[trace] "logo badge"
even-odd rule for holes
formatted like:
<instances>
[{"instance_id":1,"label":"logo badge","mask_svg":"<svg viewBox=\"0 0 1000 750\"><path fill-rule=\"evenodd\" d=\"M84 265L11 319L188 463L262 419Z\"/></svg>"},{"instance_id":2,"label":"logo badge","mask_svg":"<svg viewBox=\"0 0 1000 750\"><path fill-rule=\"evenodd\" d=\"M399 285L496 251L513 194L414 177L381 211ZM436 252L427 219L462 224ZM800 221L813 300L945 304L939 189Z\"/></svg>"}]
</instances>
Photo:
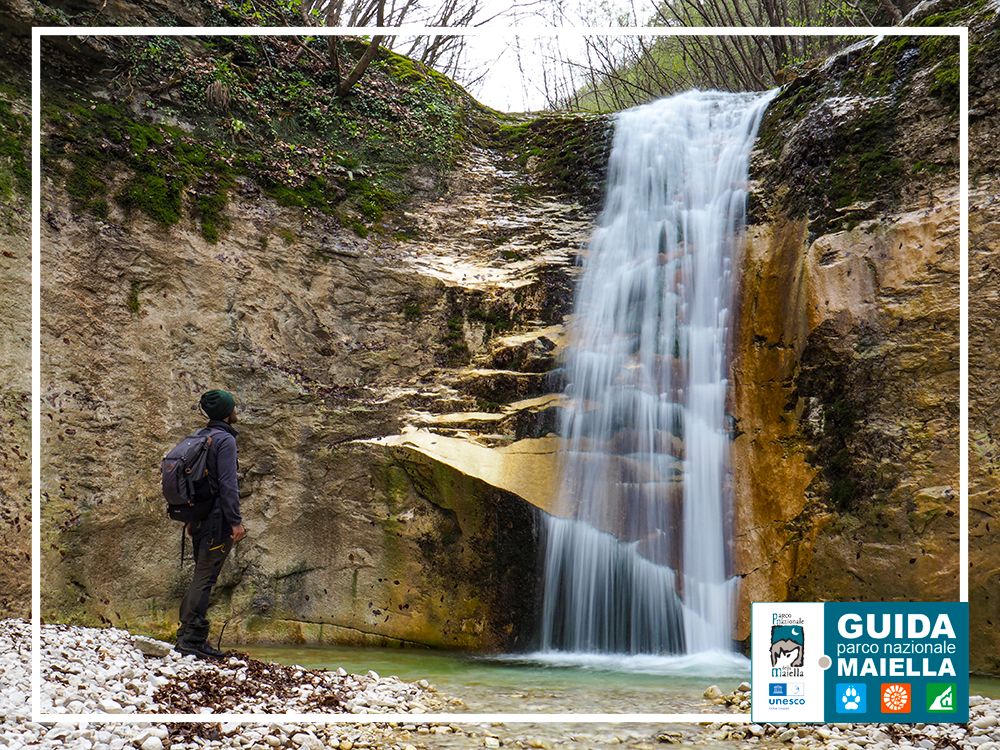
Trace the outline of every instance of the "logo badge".
<instances>
[{"instance_id":1,"label":"logo badge","mask_svg":"<svg viewBox=\"0 0 1000 750\"><path fill-rule=\"evenodd\" d=\"M787 696L787 688L786 683L769 683L769 696Z\"/></svg>"},{"instance_id":2,"label":"logo badge","mask_svg":"<svg viewBox=\"0 0 1000 750\"><path fill-rule=\"evenodd\" d=\"M956 711L956 704L955 700L956 686L954 683L930 683L927 685L926 700L926 707L929 712L942 713L950 713Z\"/></svg>"},{"instance_id":3,"label":"logo badge","mask_svg":"<svg viewBox=\"0 0 1000 750\"><path fill-rule=\"evenodd\" d=\"M773 625L771 629L771 640L770 655L772 668L802 667L804 663L804 628L799 625Z\"/></svg>"},{"instance_id":4,"label":"logo badge","mask_svg":"<svg viewBox=\"0 0 1000 750\"><path fill-rule=\"evenodd\" d=\"M863 683L838 683L836 686L836 712L846 714L864 713L867 709L867 686Z\"/></svg>"},{"instance_id":5,"label":"logo badge","mask_svg":"<svg viewBox=\"0 0 1000 750\"><path fill-rule=\"evenodd\" d=\"M894 713L901 714L910 712L912 707L911 692L911 685L908 683L883 683L880 688L881 700L881 709L882 713Z\"/></svg>"}]
</instances>

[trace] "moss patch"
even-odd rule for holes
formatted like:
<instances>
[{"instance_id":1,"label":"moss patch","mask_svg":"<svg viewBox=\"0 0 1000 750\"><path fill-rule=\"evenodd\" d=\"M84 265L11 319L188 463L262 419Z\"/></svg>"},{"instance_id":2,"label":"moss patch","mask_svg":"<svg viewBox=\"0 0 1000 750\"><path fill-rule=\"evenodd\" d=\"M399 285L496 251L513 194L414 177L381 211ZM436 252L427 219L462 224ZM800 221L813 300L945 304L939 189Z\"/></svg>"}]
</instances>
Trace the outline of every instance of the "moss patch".
<instances>
[{"instance_id":1,"label":"moss patch","mask_svg":"<svg viewBox=\"0 0 1000 750\"><path fill-rule=\"evenodd\" d=\"M111 58L100 65L120 73L106 84L111 101L88 100L58 76L59 69L74 62L55 59L49 68L43 116L48 137L45 145L46 167L62 176L76 208L107 219L110 200L128 213L141 213L167 227L189 218L197 221L205 238L214 243L226 234L226 207L240 177L249 177L280 205L327 213L361 234L383 229L383 223L407 202L413 190L408 173L418 164L439 178L453 163L465 142L472 115L481 116L481 109L457 84L418 63L384 49L351 95L342 99L334 96L335 83L322 39L309 40L312 53L295 55L297 48L289 38L210 37L182 42L172 38L122 38L111 39L101 52ZM342 59L349 60L365 47L358 39L340 39ZM110 196L108 178L123 171L124 182ZM65 158L70 166L61 172L51 162Z\"/></svg>"},{"instance_id":2,"label":"moss patch","mask_svg":"<svg viewBox=\"0 0 1000 750\"><path fill-rule=\"evenodd\" d=\"M528 168L540 178L541 184L576 197L589 206L597 206L601 201L611 143L612 127L610 117L569 113L546 115L527 121L515 121L499 124L496 136L497 143L509 151L522 168ZM525 184L522 194L513 196L521 199L534 192L534 186Z\"/></svg>"},{"instance_id":3,"label":"moss patch","mask_svg":"<svg viewBox=\"0 0 1000 750\"><path fill-rule=\"evenodd\" d=\"M826 193L827 199L834 208L843 208L855 203L894 198L898 191L899 178L904 173L904 160L895 154L896 132L892 109L876 105L855 121L853 129L838 145L840 154L831 163Z\"/></svg>"},{"instance_id":4,"label":"moss patch","mask_svg":"<svg viewBox=\"0 0 1000 750\"><path fill-rule=\"evenodd\" d=\"M137 280L132 280L130 283L129 289L126 300L126 305L130 312L135 315L138 315L141 309L141 305L139 299L140 285Z\"/></svg>"},{"instance_id":5,"label":"moss patch","mask_svg":"<svg viewBox=\"0 0 1000 750\"><path fill-rule=\"evenodd\" d=\"M907 146L906 134L916 116L941 128L951 116L957 134L957 39L946 37L892 37L834 59L825 67L812 69L790 82L770 104L760 129L758 146L765 159L759 167L760 181L748 204L751 224L766 221L773 210L796 218L808 216L812 236L850 227L898 205L912 175L945 174L952 165L940 164L938 154L931 159ZM913 169L915 162L937 165L934 169Z\"/></svg>"},{"instance_id":6,"label":"moss patch","mask_svg":"<svg viewBox=\"0 0 1000 750\"><path fill-rule=\"evenodd\" d=\"M29 159L30 139L30 123L26 115L16 111L12 103L15 99L15 91L9 87L0 93L0 204L8 204L16 195L29 196L31 191L31 179Z\"/></svg>"},{"instance_id":7,"label":"moss patch","mask_svg":"<svg viewBox=\"0 0 1000 750\"><path fill-rule=\"evenodd\" d=\"M62 153L70 165L64 184L76 210L85 211L104 219L108 218L109 175L125 171L126 179L113 195L115 201L128 215L139 211L163 226L175 225L184 218L186 210L199 221L202 233L209 241L217 241L226 221L223 213L227 191L232 183L232 171L224 156L213 152L186 132L176 127L140 120L123 107L105 102L89 103L57 98L46 103L45 112L54 127L46 143L47 153Z\"/></svg>"}]
</instances>

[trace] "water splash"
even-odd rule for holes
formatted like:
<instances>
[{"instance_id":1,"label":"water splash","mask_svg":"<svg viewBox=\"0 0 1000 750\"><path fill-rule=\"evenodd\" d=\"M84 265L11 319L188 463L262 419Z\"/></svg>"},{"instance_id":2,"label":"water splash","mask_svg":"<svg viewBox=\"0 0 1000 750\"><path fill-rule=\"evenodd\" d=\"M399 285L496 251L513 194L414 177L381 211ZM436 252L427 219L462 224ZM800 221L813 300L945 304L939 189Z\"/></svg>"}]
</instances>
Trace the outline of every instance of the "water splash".
<instances>
[{"instance_id":1,"label":"water splash","mask_svg":"<svg viewBox=\"0 0 1000 750\"><path fill-rule=\"evenodd\" d=\"M730 577L727 399L728 343L733 295L733 253L744 223L748 159L760 120L773 94L738 94L693 91L622 112L617 116L603 212L583 260L566 363L568 404L559 427L564 440L560 513L547 520L541 643L543 651L644 654L730 652L736 581Z\"/></svg>"}]
</instances>

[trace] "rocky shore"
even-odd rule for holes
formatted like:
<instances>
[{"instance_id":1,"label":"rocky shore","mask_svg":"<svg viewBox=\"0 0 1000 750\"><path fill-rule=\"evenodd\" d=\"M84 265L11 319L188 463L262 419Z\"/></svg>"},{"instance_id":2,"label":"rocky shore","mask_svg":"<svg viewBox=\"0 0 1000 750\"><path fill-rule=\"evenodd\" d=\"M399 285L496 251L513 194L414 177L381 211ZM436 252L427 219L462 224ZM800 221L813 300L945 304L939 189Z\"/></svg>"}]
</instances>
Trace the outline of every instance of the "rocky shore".
<instances>
[{"instance_id":1,"label":"rocky shore","mask_svg":"<svg viewBox=\"0 0 1000 750\"><path fill-rule=\"evenodd\" d=\"M584 748L623 747L645 750L671 745L733 748L748 747L790 747L859 750L965 748L1000 750L1000 701L974 696L970 699L971 717L969 725L931 724L902 725L882 724L788 725L754 724L735 719L749 708L751 685L745 681L728 692L713 684L704 692L705 707L724 705L734 712L705 725L463 725L426 721L420 714L464 709L461 699L444 697L424 680L412 683L374 673L358 675L265 663L237 654L217 663L177 655L166 643L130 634L124 630L45 625L42 631L43 711L54 713L104 712L115 713L206 713L206 723L137 725L95 724L46 725L30 722L30 626L22 620L1 620L0 625L0 748L73 748L81 750L196 750L224 748L311 750L369 748L384 750L421 750L427 748ZM410 713L414 721L352 726L286 723L253 725L212 722L213 712L284 712L289 710L332 713Z\"/></svg>"},{"instance_id":2,"label":"rocky shore","mask_svg":"<svg viewBox=\"0 0 1000 750\"><path fill-rule=\"evenodd\" d=\"M376 712L415 713L447 709L447 703L437 698L428 683L412 684L371 672L364 676L347 674L344 670L331 671L313 670L261 662L237 653L215 663L179 654L163 641L134 636L123 630L47 625L42 630L42 672L47 687L43 695L42 711L75 713L98 711L109 713L167 712L173 713L322 712L363 713ZM16 628L24 638L26 624Z\"/></svg>"},{"instance_id":3,"label":"rocky shore","mask_svg":"<svg viewBox=\"0 0 1000 750\"><path fill-rule=\"evenodd\" d=\"M216 663L178 655L169 644L120 631L44 624L42 632L43 711L53 713L205 713L236 712L421 713L452 710L461 702L440 697L426 681L410 683L371 672L364 676L338 671L311 670L265 663L238 654ZM399 739L398 725L361 725L352 727L290 723L252 726L225 723L87 726L46 725L30 722L30 624L21 620L3 620L0 629L0 747L71 747L86 750L166 750L192 750L205 747L299 748L303 750L369 748L413 750L415 746Z\"/></svg>"},{"instance_id":4,"label":"rocky shore","mask_svg":"<svg viewBox=\"0 0 1000 750\"><path fill-rule=\"evenodd\" d=\"M674 736L661 735L661 741L706 745L716 745L734 742L743 745L777 746L781 745L808 748L830 748L834 750L882 750L886 748L917 748L925 750L934 750L938 748L977 748L981 750L1000 750L1000 701L976 696L970 696L970 720L969 724L868 724L778 725L723 722L706 725L695 737L678 734Z\"/></svg>"},{"instance_id":5,"label":"rocky shore","mask_svg":"<svg viewBox=\"0 0 1000 750\"><path fill-rule=\"evenodd\" d=\"M854 724L848 723L816 725L762 724L725 721L699 727L695 732L664 732L657 736L660 742L705 745L727 744L776 746L783 745L807 748L822 747L837 750L880 750L891 747L933 749L941 748L978 748L982 750L1000 750L1000 701L970 695L970 720L968 725L954 724ZM743 712L750 711L751 684L743 681L732 693L725 693L716 685L709 686L704 693L704 698L714 704L734 707Z\"/></svg>"}]
</instances>

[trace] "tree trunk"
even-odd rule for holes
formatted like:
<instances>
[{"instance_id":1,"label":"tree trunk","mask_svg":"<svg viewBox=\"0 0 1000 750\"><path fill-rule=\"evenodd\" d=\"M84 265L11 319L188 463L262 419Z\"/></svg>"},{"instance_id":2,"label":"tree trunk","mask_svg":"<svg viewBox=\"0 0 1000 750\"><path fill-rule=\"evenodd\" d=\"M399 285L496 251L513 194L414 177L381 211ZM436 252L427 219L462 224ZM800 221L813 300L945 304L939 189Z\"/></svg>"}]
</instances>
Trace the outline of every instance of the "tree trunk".
<instances>
[{"instance_id":1,"label":"tree trunk","mask_svg":"<svg viewBox=\"0 0 1000 750\"><path fill-rule=\"evenodd\" d=\"M383 36L373 36L369 45L362 56L348 75L340 81L337 87L336 93L338 97L344 97L348 95L351 89L362 77L370 64L374 59L378 51L380 45L384 38Z\"/></svg>"},{"instance_id":2,"label":"tree trunk","mask_svg":"<svg viewBox=\"0 0 1000 750\"><path fill-rule=\"evenodd\" d=\"M336 96L341 98L347 96L352 88L361 78L377 54L380 45L385 38L379 34L372 37L369 45L346 78L341 79L339 60L335 54L333 58L337 60L335 71L338 82ZM376 25L382 27L384 23L385 0L378 0Z\"/></svg>"}]
</instances>

